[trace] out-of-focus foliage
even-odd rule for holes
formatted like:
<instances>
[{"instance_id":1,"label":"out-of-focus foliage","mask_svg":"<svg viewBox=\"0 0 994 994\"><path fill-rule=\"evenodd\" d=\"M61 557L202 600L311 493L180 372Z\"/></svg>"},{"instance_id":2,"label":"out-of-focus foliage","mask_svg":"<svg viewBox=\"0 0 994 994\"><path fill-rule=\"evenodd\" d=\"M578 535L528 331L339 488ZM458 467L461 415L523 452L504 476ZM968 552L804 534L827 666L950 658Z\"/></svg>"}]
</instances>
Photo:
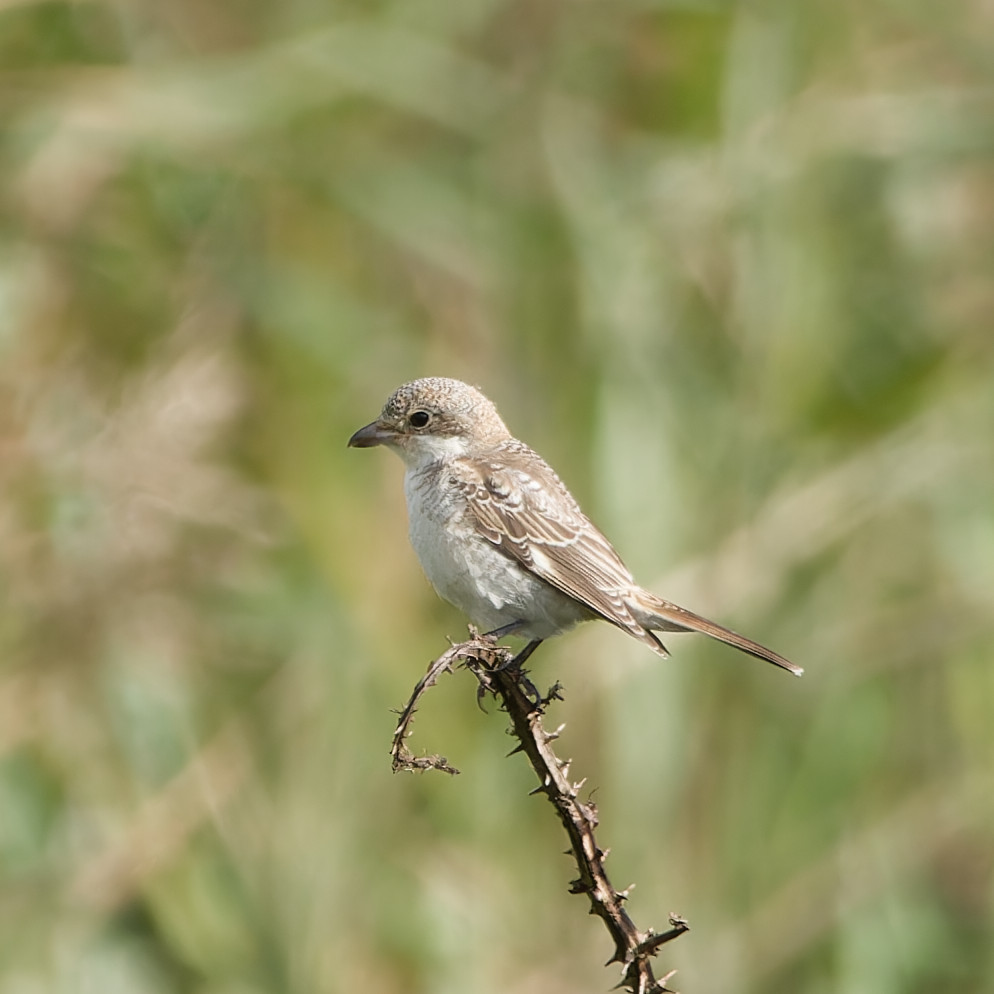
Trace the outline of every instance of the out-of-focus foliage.
<instances>
[{"instance_id":1,"label":"out-of-focus foliage","mask_svg":"<svg viewBox=\"0 0 994 994\"><path fill-rule=\"evenodd\" d=\"M446 753L462 777L392 777L387 756L393 708L464 621L430 592L406 543L400 463L387 453L346 451L344 442L400 381L430 373L481 383L519 434L549 457L647 585L771 644L808 667L801 681L716 645L673 636L667 664L607 626L586 626L536 656L535 679L566 683L564 750L595 790L616 884L639 883L629 905L639 924L660 926L677 909L695 929L662 955L686 992L987 992L994 989L994 18L990 2L504 2L500 0L9 2L0 4L0 960L0 993L560 992L609 988L607 936L573 896L558 824L507 747L502 716L478 711L468 676L446 678L420 716L411 745Z\"/></svg>"}]
</instances>

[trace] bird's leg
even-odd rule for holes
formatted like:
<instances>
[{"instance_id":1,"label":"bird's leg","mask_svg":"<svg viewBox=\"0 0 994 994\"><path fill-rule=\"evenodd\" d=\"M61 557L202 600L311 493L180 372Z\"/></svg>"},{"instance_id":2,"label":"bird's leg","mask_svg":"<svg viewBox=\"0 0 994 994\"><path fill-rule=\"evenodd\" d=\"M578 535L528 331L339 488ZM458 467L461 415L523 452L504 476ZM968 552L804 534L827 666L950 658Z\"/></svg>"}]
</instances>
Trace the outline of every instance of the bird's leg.
<instances>
[{"instance_id":1,"label":"bird's leg","mask_svg":"<svg viewBox=\"0 0 994 994\"><path fill-rule=\"evenodd\" d=\"M482 638L490 638L498 640L508 635L515 634L522 624L524 624L523 620L519 619L510 623L488 632L480 636Z\"/></svg>"},{"instance_id":2,"label":"bird's leg","mask_svg":"<svg viewBox=\"0 0 994 994\"><path fill-rule=\"evenodd\" d=\"M533 693L537 702L541 701L541 696L533 684L524 677L522 667L541 643L543 639L535 639L528 642L524 648L514 656L496 666L494 672L500 673L512 671L520 682L526 686L526 692ZM496 640L508 635L515 634L524 623L521 619L484 634L481 638L492 638Z\"/></svg>"},{"instance_id":3,"label":"bird's leg","mask_svg":"<svg viewBox=\"0 0 994 994\"><path fill-rule=\"evenodd\" d=\"M543 640L538 639L530 641L515 657L500 665L497 669L501 671L514 667L520 667L531 655ZM509 635L517 634L522 626L526 623L522 618L483 634L480 638L498 640Z\"/></svg>"}]
</instances>

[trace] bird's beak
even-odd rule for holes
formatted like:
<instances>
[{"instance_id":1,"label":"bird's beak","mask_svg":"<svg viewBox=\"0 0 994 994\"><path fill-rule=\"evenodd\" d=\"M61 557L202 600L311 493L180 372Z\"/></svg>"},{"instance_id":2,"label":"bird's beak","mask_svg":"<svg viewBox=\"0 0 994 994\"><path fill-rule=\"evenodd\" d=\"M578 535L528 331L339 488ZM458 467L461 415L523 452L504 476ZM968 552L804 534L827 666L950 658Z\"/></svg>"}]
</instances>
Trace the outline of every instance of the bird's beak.
<instances>
[{"instance_id":1,"label":"bird's beak","mask_svg":"<svg viewBox=\"0 0 994 994\"><path fill-rule=\"evenodd\" d=\"M371 447L387 443L392 440L396 433L393 429L380 421L374 421L355 432L348 441L348 447Z\"/></svg>"}]
</instances>

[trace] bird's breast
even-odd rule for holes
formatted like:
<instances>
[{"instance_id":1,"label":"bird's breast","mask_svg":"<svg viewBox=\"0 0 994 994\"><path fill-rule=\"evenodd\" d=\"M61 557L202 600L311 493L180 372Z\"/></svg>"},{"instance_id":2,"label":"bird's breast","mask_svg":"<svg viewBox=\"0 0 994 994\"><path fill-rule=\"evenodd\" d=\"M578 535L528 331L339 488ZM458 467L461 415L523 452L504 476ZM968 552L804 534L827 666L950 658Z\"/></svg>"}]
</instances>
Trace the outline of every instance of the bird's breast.
<instances>
[{"instance_id":1,"label":"bird's breast","mask_svg":"<svg viewBox=\"0 0 994 994\"><path fill-rule=\"evenodd\" d=\"M522 619L536 622L543 631L535 637L545 637L573 624L583 616L572 601L521 566L478 533L466 499L457 488L450 487L444 470L410 471L405 478L405 493L408 507L410 540L426 576L439 594L466 614L484 630L495 629Z\"/></svg>"},{"instance_id":2,"label":"bird's breast","mask_svg":"<svg viewBox=\"0 0 994 994\"><path fill-rule=\"evenodd\" d=\"M412 546L428 579L442 596L474 617L479 614L480 602L488 603L501 598L494 588L501 586L503 575L512 564L497 550L484 541L477 533L464 497L448 486L444 471L427 471L408 473L404 482L409 516L409 533Z\"/></svg>"}]
</instances>

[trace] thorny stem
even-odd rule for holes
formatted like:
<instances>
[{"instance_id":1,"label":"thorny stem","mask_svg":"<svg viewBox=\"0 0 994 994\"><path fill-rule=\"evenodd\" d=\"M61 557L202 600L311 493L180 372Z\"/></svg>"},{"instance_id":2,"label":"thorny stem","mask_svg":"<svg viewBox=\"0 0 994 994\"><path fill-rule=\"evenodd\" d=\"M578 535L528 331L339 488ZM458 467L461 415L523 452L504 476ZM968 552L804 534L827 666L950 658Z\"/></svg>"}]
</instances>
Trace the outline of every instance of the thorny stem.
<instances>
[{"instance_id":1,"label":"thorny stem","mask_svg":"<svg viewBox=\"0 0 994 994\"><path fill-rule=\"evenodd\" d=\"M474 633L470 640L454 645L431 664L403 710L394 734L391 752L394 771L435 768L450 773L458 773L442 756L414 757L405 745L419 698L435 683L441 672L450 671L457 661L470 670L480 683L478 698L492 692L511 719L511 731L520 743L513 752L525 752L540 782L532 793L544 793L555 808L568 836L580 876L570 883L570 893L588 895L591 913L601 917L616 947L609 961L622 964L622 977L618 986L636 994L672 994L666 984L674 971L656 980L650 961L662 946L690 929L685 919L671 914L669 929L662 933L640 932L622 906L627 894L614 889L603 867L607 852L598 846L594 833L598 823L596 804L578 797L583 781L574 784L568 778L569 762L558 759L551 746L563 727L551 732L545 731L541 720L550 702L562 699L558 683L543 698L537 693L510 650Z\"/></svg>"}]
</instances>

